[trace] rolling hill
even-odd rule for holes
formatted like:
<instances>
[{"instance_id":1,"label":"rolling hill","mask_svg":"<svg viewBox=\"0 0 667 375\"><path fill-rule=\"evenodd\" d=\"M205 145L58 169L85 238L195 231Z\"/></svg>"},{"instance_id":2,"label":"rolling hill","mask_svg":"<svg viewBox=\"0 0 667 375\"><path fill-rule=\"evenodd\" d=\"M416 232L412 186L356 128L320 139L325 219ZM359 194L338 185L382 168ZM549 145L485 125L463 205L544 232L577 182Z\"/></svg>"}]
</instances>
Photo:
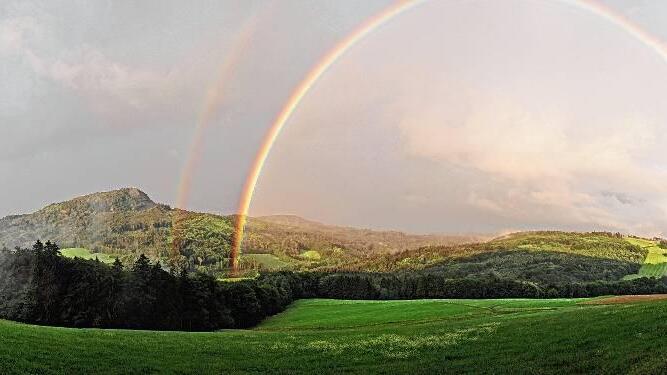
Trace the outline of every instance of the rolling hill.
<instances>
[{"instance_id":1,"label":"rolling hill","mask_svg":"<svg viewBox=\"0 0 667 375\"><path fill-rule=\"evenodd\" d=\"M647 249L628 241L627 237L605 232L588 232L536 231L532 232L520 232L496 238L485 242L467 243L451 245L427 246L415 249L409 249L398 253L379 256L346 265L347 270L359 270L390 271L424 269L439 266L447 262L464 259L482 254L501 254L505 252L546 253L564 254L599 259L614 260L639 265L643 263L649 253Z\"/></svg>"},{"instance_id":2,"label":"rolling hill","mask_svg":"<svg viewBox=\"0 0 667 375\"><path fill-rule=\"evenodd\" d=\"M543 285L598 281L617 281L623 279L631 279L639 273L645 260L649 255L649 249L639 246L629 238L616 234L604 232L592 232L588 233L549 231L515 233L484 242L438 246L429 246L386 255L379 255L370 259L363 259L341 265L318 268L322 271L339 272L395 272L436 274L454 279L463 278L495 277L505 279L520 280Z\"/></svg>"},{"instance_id":3,"label":"rolling hill","mask_svg":"<svg viewBox=\"0 0 667 375\"><path fill-rule=\"evenodd\" d=\"M38 239L55 241L62 248L82 248L91 253L104 254L130 262L142 252L153 259L168 260L199 269L222 269L226 267L236 217L186 211L156 203L144 192L135 188L126 188L112 191L92 194L49 205L31 214L8 216L0 220L0 248L29 247ZM293 216L270 216L257 218L249 218L242 250L244 254L265 254L273 256L248 257L243 264L268 268L302 268L343 263L425 246L446 245L481 240L482 236L454 236L414 235L391 231L376 231L325 225Z\"/></svg>"},{"instance_id":4,"label":"rolling hill","mask_svg":"<svg viewBox=\"0 0 667 375\"><path fill-rule=\"evenodd\" d=\"M664 269L662 250L651 241L603 232L576 233L572 232L544 231L514 233L493 239L479 235L415 235L392 231L380 231L328 225L289 215L248 218L242 252L241 267L247 270L275 270L282 269L356 272L361 271L413 271L436 272L457 277L495 276L539 282L613 280L663 275ZM107 192L97 193L50 205L32 214L10 216L0 219L0 248L29 247L36 239L51 240L68 249L63 255L95 258L92 254L107 262L119 257L123 262L130 262L143 253L166 266L171 262L209 273L223 273L227 268L232 235L237 217L185 211L154 202L148 195L136 188L128 188Z\"/></svg>"}]
</instances>

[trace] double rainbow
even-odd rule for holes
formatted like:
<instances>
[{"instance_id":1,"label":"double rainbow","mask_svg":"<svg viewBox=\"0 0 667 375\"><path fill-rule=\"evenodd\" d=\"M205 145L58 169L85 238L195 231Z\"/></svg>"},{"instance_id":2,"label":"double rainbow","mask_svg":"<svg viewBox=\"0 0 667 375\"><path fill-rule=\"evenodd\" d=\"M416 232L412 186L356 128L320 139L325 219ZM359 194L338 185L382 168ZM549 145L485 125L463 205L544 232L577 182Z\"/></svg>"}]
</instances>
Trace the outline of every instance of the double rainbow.
<instances>
[{"instance_id":1,"label":"double rainbow","mask_svg":"<svg viewBox=\"0 0 667 375\"><path fill-rule=\"evenodd\" d=\"M386 23L407 11L427 1L428 0L404 0L399 1L371 17L361 24L320 58L295 88L266 133L249 171L239 200L232 247L231 260L231 266L236 270L248 212L258 180L271 149L283 128L308 92L336 61L357 43ZM660 56L667 63L667 48L663 42L646 31L622 14L611 9L597 1L589 0L555 0L578 8L601 18L620 28ZM187 172L187 182L182 182L182 186L190 184L191 172ZM193 145L193 153L198 151L198 145Z\"/></svg>"}]
</instances>

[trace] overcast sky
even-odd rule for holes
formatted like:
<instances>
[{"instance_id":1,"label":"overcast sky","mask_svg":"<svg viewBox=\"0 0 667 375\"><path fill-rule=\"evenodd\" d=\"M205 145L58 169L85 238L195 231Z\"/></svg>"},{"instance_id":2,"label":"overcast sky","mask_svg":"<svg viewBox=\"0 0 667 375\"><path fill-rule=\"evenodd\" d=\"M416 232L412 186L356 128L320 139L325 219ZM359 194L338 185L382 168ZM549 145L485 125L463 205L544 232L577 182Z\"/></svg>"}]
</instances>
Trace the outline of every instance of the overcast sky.
<instances>
[{"instance_id":1,"label":"overcast sky","mask_svg":"<svg viewBox=\"0 0 667 375\"><path fill-rule=\"evenodd\" d=\"M667 62L621 27L565 2L540 0L475 1L429 1L393 19L360 42L324 75L294 113L270 154L251 207L252 215L291 213L329 223L424 232L483 232L526 229L618 230L643 234L667 234ZM214 104L186 208L217 213L233 213L248 169L263 136L293 88L326 51L367 18L387 7L390 1L87 1L1 1L0 7L0 216L34 211L44 205L88 193L128 186L138 186L157 201L175 205L182 171L196 127L212 88L223 94ZM667 1L618 0L602 2L628 18L658 39L667 40ZM221 83L221 66L227 70Z\"/></svg>"}]
</instances>

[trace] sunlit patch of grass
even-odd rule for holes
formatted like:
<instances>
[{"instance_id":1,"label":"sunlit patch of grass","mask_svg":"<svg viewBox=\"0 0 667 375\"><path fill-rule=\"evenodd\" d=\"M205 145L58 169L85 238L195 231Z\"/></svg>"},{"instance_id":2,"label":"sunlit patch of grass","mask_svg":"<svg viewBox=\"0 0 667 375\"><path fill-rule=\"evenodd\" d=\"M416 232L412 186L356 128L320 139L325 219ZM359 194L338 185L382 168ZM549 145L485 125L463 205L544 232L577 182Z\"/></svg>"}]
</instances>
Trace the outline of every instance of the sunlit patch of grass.
<instances>
[{"instance_id":1,"label":"sunlit patch of grass","mask_svg":"<svg viewBox=\"0 0 667 375\"><path fill-rule=\"evenodd\" d=\"M315 261L319 260L322 258L320 253L318 251L314 250L309 250L300 254L301 257L308 260Z\"/></svg>"},{"instance_id":2,"label":"sunlit patch of grass","mask_svg":"<svg viewBox=\"0 0 667 375\"><path fill-rule=\"evenodd\" d=\"M117 257L108 254L102 253L91 253L88 249L82 248L67 248L65 249L61 249L60 251L63 256L70 258L79 258L88 260L92 260L97 259L101 262L109 264L113 263Z\"/></svg>"},{"instance_id":3,"label":"sunlit patch of grass","mask_svg":"<svg viewBox=\"0 0 667 375\"><path fill-rule=\"evenodd\" d=\"M475 341L482 335L492 334L499 323L488 323L474 327L461 329L450 332L444 332L440 334L422 335L408 335L390 334L368 335L363 338L352 341L344 339L338 339L334 336L329 339L319 339L305 343L295 340L290 343L281 343L280 348L292 351L314 352L329 355L338 355L370 357L383 357L389 359L405 359L417 357L424 351L435 350L440 350L466 342Z\"/></svg>"},{"instance_id":4,"label":"sunlit patch of grass","mask_svg":"<svg viewBox=\"0 0 667 375\"><path fill-rule=\"evenodd\" d=\"M642 277L651 277L658 278L667 275L667 249L660 248L656 241L640 238L630 237L626 239L631 244L639 246L648 251L648 253L644 262L637 274L631 275L624 277L625 280L630 280Z\"/></svg>"}]
</instances>

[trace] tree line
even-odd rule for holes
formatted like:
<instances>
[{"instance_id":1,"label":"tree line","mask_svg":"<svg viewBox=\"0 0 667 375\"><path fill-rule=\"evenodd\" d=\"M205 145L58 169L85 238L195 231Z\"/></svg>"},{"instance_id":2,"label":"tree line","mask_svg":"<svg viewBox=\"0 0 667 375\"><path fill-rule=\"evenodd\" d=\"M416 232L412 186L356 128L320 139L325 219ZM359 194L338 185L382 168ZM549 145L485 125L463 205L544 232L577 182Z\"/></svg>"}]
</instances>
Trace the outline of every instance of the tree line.
<instances>
[{"instance_id":1,"label":"tree line","mask_svg":"<svg viewBox=\"0 0 667 375\"><path fill-rule=\"evenodd\" d=\"M256 280L233 282L220 282L208 275L183 271L178 273L164 271L159 262L152 263L143 254L132 265L125 267L118 260L110 266L96 260L70 259L60 255L58 246L50 242L43 244L39 241L30 249L0 250L0 318L45 325L165 330L205 331L226 328L243 328L255 325L266 317L281 311L296 298L301 298L283 285L274 285L267 282Z\"/></svg>"},{"instance_id":2,"label":"tree line","mask_svg":"<svg viewBox=\"0 0 667 375\"><path fill-rule=\"evenodd\" d=\"M531 281L504 278L493 275L482 275L474 277L450 278L445 274L415 272L411 273L359 273L322 275L318 283L318 289L315 295L322 298L347 299L414 299L435 298L468 299L491 298L568 298L591 297L611 295L651 294L667 293L667 278L641 278L630 280L600 280L588 282L542 283Z\"/></svg>"},{"instance_id":3,"label":"tree line","mask_svg":"<svg viewBox=\"0 0 667 375\"><path fill-rule=\"evenodd\" d=\"M167 272L158 262L152 263L142 254L133 264L125 266L118 260L111 266L95 260L71 259L61 256L57 245L38 241L31 249L0 250L0 318L45 325L163 330L207 331L225 328L245 328L254 326L267 317L282 311L294 300L305 298L366 299L473 298L520 298L588 297L606 295L667 293L667 279L642 278L628 281L606 280L575 282L545 282L503 277L496 274L483 274L454 277L445 271L376 273L372 272L337 273L284 271L264 274L255 279L235 282L222 282L203 273Z\"/></svg>"}]
</instances>

